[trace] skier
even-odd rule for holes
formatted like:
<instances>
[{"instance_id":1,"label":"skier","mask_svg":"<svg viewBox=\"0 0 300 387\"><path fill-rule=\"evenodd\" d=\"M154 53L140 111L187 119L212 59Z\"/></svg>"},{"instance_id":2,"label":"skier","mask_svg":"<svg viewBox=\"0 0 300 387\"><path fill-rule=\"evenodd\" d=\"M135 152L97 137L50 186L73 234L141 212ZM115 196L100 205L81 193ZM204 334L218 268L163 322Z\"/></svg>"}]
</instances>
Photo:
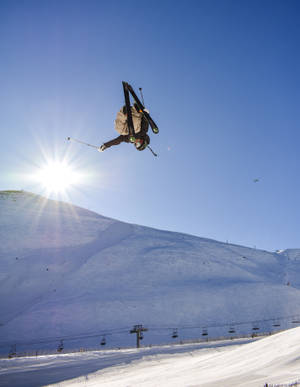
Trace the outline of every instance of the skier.
<instances>
[{"instance_id":1,"label":"skier","mask_svg":"<svg viewBox=\"0 0 300 387\"><path fill-rule=\"evenodd\" d=\"M150 143L150 139L147 133L150 126L153 133L158 134L159 130L156 124L153 120L148 111L144 106L144 102L141 102L135 93L131 85L123 81L123 87L125 100L125 104L117 114L115 122L115 128L120 135L116 138L101 145L100 147L71 137L67 137L67 140L76 142L95 148L101 152L110 147L121 143L122 142L133 143L137 150L142 151L148 147L154 156L158 155L153 151L149 145ZM134 101L133 106L130 103L130 93Z\"/></svg>"},{"instance_id":2,"label":"skier","mask_svg":"<svg viewBox=\"0 0 300 387\"><path fill-rule=\"evenodd\" d=\"M148 132L149 124L143 113L140 110L136 102L132 105L134 106L130 106L133 127L134 129L134 135L130 133L128 125L128 121L127 108L125 104L117 114L115 122L115 129L120 135L112 140L104 143L97 149L101 152L110 147L116 145L118 145L123 142L133 143L136 149L140 151L144 150L150 143L150 139L147 133ZM145 108L144 110L149 114L149 113Z\"/></svg>"}]
</instances>

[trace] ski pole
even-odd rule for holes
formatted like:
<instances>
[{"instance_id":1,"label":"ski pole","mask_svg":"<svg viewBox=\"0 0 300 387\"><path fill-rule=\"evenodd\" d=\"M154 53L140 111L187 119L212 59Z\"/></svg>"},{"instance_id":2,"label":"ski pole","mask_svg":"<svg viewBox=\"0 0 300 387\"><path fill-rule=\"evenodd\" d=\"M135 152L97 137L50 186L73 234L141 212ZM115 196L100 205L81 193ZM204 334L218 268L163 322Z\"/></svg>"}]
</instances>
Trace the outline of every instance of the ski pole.
<instances>
[{"instance_id":1,"label":"ski pole","mask_svg":"<svg viewBox=\"0 0 300 387\"><path fill-rule=\"evenodd\" d=\"M148 144L147 147L152 153L156 158L158 156Z\"/></svg>"},{"instance_id":2,"label":"ski pole","mask_svg":"<svg viewBox=\"0 0 300 387\"><path fill-rule=\"evenodd\" d=\"M80 140L74 138L68 137L67 136L67 140L72 141L74 141L88 146L98 149L99 147L95 145L90 144Z\"/></svg>"},{"instance_id":3,"label":"ski pole","mask_svg":"<svg viewBox=\"0 0 300 387\"><path fill-rule=\"evenodd\" d=\"M144 99L142 91L142 89L140 86L139 90L141 95L142 103L143 101L143 106L145 107Z\"/></svg>"}]
</instances>

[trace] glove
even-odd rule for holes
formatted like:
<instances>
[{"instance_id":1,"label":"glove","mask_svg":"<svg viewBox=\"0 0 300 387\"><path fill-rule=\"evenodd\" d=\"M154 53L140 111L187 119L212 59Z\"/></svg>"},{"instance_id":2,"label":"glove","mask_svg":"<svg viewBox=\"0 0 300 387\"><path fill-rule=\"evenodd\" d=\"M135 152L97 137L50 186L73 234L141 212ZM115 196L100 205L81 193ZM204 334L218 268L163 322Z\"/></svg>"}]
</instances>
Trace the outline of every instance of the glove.
<instances>
[{"instance_id":1,"label":"glove","mask_svg":"<svg viewBox=\"0 0 300 387\"><path fill-rule=\"evenodd\" d=\"M102 145L98 148L96 149L100 152L102 152L108 147L104 145L104 144Z\"/></svg>"}]
</instances>

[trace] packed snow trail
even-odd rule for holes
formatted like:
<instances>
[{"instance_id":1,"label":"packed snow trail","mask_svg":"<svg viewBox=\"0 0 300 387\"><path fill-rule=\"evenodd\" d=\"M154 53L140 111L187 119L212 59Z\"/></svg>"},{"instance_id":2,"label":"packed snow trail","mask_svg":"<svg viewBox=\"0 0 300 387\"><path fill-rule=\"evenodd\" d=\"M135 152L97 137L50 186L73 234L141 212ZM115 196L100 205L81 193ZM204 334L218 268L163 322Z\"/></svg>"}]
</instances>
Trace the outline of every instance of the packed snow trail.
<instances>
[{"instance_id":1,"label":"packed snow trail","mask_svg":"<svg viewBox=\"0 0 300 387\"><path fill-rule=\"evenodd\" d=\"M191 354L196 350L202 349L206 351L219 349L225 351L231 347L250 342L253 339L235 339L237 340L228 341L180 345L173 345L158 347L135 349L111 350L84 352L66 354L44 355L36 357L29 357L6 359L0 359L0 383L1 387L36 387L56 383L60 383L66 379L81 378L88 380L89 376L100 370L110 369L110 367L121 366L143 359L147 359L151 360L158 356L166 356L184 354Z\"/></svg>"},{"instance_id":2,"label":"packed snow trail","mask_svg":"<svg viewBox=\"0 0 300 387\"><path fill-rule=\"evenodd\" d=\"M296 328L245 345L210 349L203 349L190 352L170 355L160 354L149 358L145 357L129 364L122 364L81 378L60 383L60 387L72 387L84 385L90 387L119 387L123 386L148 387L181 387L185 386L214 387L261 387L267 384L283 384L288 385L296 381L300 382L300 328Z\"/></svg>"},{"instance_id":3,"label":"packed snow trail","mask_svg":"<svg viewBox=\"0 0 300 387\"><path fill-rule=\"evenodd\" d=\"M42 356L35 358L20 358L0 360L0 385L4 387L33 387L49 385L59 387L73 387L78 386L97 387L123 387L127 386L136 387L184 387L188 386L211 387L261 387L267 384L290 384L296 381L300 381L300 326L268 337L246 343L237 340L220 343L206 343L190 345L157 347L150 348L91 352L84 353Z\"/></svg>"}]
</instances>

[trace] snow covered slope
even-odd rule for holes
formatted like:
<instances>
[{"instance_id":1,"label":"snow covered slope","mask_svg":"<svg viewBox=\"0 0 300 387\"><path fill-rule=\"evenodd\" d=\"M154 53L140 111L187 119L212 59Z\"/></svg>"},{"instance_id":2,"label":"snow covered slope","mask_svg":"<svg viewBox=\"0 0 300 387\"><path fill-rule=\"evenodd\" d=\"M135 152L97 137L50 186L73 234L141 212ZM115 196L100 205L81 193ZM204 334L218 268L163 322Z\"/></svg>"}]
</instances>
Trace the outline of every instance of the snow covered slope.
<instances>
[{"instance_id":1,"label":"snow covered slope","mask_svg":"<svg viewBox=\"0 0 300 387\"><path fill-rule=\"evenodd\" d=\"M300 327L248 343L241 339L232 340L225 342L167 346L137 349L98 351L79 353L5 359L0 359L0 384L4 387L22 387L57 386L61 387L74 386L99 386L118 387L122 386L151 387L155 386L174 387L190 386L213 387L263 387L267 382L269 386L295 386L296 382L300 383L300 360L299 356L300 346Z\"/></svg>"},{"instance_id":2,"label":"snow covered slope","mask_svg":"<svg viewBox=\"0 0 300 387\"><path fill-rule=\"evenodd\" d=\"M100 371L76 379L53 385L62 387L71 386L96 386L111 387L128 386L151 387L155 386L176 387L188 386L215 387L255 387L269 385L291 386L299 385L294 382L300 382L300 375L299 368L300 364L299 351L300 328L295 328L258 341L235 347L230 347L203 349L187 353L180 353L172 355L160 355L149 358L145 357L128 365L122 363L117 367L111 367L104 371Z\"/></svg>"},{"instance_id":3,"label":"snow covered slope","mask_svg":"<svg viewBox=\"0 0 300 387\"><path fill-rule=\"evenodd\" d=\"M0 196L0 342L17 342L25 339L29 341L37 338L70 336L100 331L109 334L120 331L133 346L135 338L127 332L135 324L143 324L150 329L145 336L145 343L166 341L171 328L181 328L181 339L201 336L201 327L242 322L252 322L300 314L300 250L274 253L229 244L184 234L164 231L123 223L68 204L51 200L25 192L1 191ZM109 339L116 346L124 344L119 335L110 335ZM243 325L236 325L236 331L250 328Z\"/></svg>"}]
</instances>

